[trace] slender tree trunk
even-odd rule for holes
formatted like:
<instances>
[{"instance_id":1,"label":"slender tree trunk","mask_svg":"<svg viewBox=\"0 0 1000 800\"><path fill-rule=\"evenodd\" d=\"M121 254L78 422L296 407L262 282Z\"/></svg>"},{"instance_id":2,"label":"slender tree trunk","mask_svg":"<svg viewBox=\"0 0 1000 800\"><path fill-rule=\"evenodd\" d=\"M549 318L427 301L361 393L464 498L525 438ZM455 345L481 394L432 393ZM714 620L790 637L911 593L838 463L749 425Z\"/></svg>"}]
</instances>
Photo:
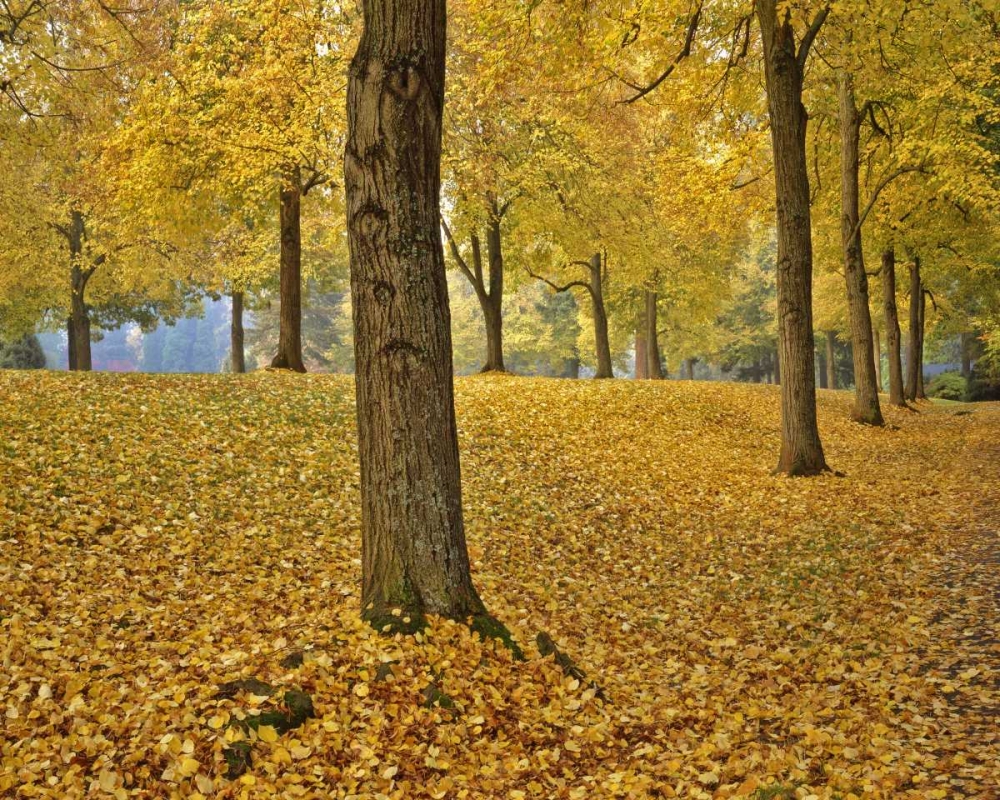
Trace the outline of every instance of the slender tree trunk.
<instances>
[{"instance_id":1,"label":"slender tree trunk","mask_svg":"<svg viewBox=\"0 0 1000 800\"><path fill-rule=\"evenodd\" d=\"M82 266L84 237L85 233L83 213L73 209L71 216L69 241L71 262L71 314L70 319L72 354L70 361L70 369L77 371L92 371L92 362L91 324L88 307L86 303L86 287L93 270Z\"/></svg>"},{"instance_id":2,"label":"slender tree trunk","mask_svg":"<svg viewBox=\"0 0 1000 800\"><path fill-rule=\"evenodd\" d=\"M918 366L916 378L916 399L927 400L924 383L924 372L923 368L924 360L925 327L926 315L926 294L923 290L923 283L921 280L921 288L919 306L918 353L917 362Z\"/></svg>"},{"instance_id":3,"label":"slender tree trunk","mask_svg":"<svg viewBox=\"0 0 1000 800\"><path fill-rule=\"evenodd\" d=\"M876 384L878 391L882 391L883 385L882 374L881 351L881 338L879 328L873 328L873 334L874 354L876 373Z\"/></svg>"},{"instance_id":4,"label":"slender tree trunk","mask_svg":"<svg viewBox=\"0 0 1000 800\"><path fill-rule=\"evenodd\" d=\"M244 295L242 291L233 291L231 295L232 305L231 332L231 372L240 374L246 372L244 340L244 326L243 322L244 306Z\"/></svg>"},{"instance_id":5,"label":"slender tree trunk","mask_svg":"<svg viewBox=\"0 0 1000 800\"><path fill-rule=\"evenodd\" d=\"M645 311L643 309L643 315L637 326L635 334L635 379L640 380L644 380L648 378L647 346L646 333L646 325L644 317Z\"/></svg>"},{"instance_id":6,"label":"slender tree trunk","mask_svg":"<svg viewBox=\"0 0 1000 800\"><path fill-rule=\"evenodd\" d=\"M608 327L608 320L603 297L603 261L601 253L595 253L590 259L590 281L593 310L597 364L596 379L614 378Z\"/></svg>"},{"instance_id":7,"label":"slender tree trunk","mask_svg":"<svg viewBox=\"0 0 1000 800\"><path fill-rule=\"evenodd\" d=\"M887 356L889 375L889 403L894 406L906 407L906 399L904 391L901 352L901 334L896 299L895 254L894 249L890 247L883 252L881 261L887 345Z\"/></svg>"},{"instance_id":8,"label":"slender tree trunk","mask_svg":"<svg viewBox=\"0 0 1000 800\"><path fill-rule=\"evenodd\" d=\"M828 470L817 425L812 312L812 254L808 165L806 154L807 113L802 101L802 68L789 15L782 11L780 21L776 0L756 0L755 9L761 26L776 188L777 232L777 313L779 329L780 357L784 372L782 384L782 445L776 471L790 475L813 475ZM802 62L808 52L807 47L802 53Z\"/></svg>"},{"instance_id":9,"label":"slender tree trunk","mask_svg":"<svg viewBox=\"0 0 1000 800\"><path fill-rule=\"evenodd\" d=\"M835 333L832 331L826 331L826 356L827 378L827 389L838 389L837 379L835 349Z\"/></svg>"},{"instance_id":10,"label":"slender tree trunk","mask_svg":"<svg viewBox=\"0 0 1000 800\"><path fill-rule=\"evenodd\" d=\"M76 362L75 333L72 315L67 318L67 365L69 371L76 371L77 367Z\"/></svg>"},{"instance_id":11,"label":"slender tree trunk","mask_svg":"<svg viewBox=\"0 0 1000 800\"><path fill-rule=\"evenodd\" d=\"M873 347L868 281L864 263L860 219L859 161L860 129L861 122L856 104L852 76L844 70L838 74L838 92L841 146L841 229L853 357L853 368L855 391L852 419L863 424L882 426L884 422L879 402Z\"/></svg>"},{"instance_id":12,"label":"slender tree trunk","mask_svg":"<svg viewBox=\"0 0 1000 800\"><path fill-rule=\"evenodd\" d=\"M963 332L961 335L960 345L961 351L961 373L962 377L967 378L971 377L972 371L972 348L973 334Z\"/></svg>"},{"instance_id":13,"label":"slender tree trunk","mask_svg":"<svg viewBox=\"0 0 1000 800\"><path fill-rule=\"evenodd\" d=\"M647 367L646 371L649 379L654 380L662 380L664 376L662 368L660 351L658 341L657 292L645 290L645 309L646 337L647 347L646 351L647 361Z\"/></svg>"},{"instance_id":14,"label":"slender tree trunk","mask_svg":"<svg viewBox=\"0 0 1000 800\"><path fill-rule=\"evenodd\" d=\"M817 368L819 388L824 389L829 388L828 383L828 370L826 357L824 353L820 353L817 360Z\"/></svg>"},{"instance_id":15,"label":"slender tree trunk","mask_svg":"<svg viewBox=\"0 0 1000 800\"><path fill-rule=\"evenodd\" d=\"M364 27L348 76L348 133L345 168L357 374L356 381L362 505L362 612L375 626L401 624L390 612L397 608L416 618L428 611L458 620L481 616L486 610L472 583L463 523L457 430L454 409L449 301L440 231L440 166L446 42L446 0L362 0Z\"/></svg>"},{"instance_id":16,"label":"slender tree trunk","mask_svg":"<svg viewBox=\"0 0 1000 800\"><path fill-rule=\"evenodd\" d=\"M278 351L271 363L271 368L286 369L302 373L306 371L303 361L301 335L301 178L297 168L283 179L280 190L280 306Z\"/></svg>"},{"instance_id":17,"label":"slender tree trunk","mask_svg":"<svg viewBox=\"0 0 1000 800\"><path fill-rule=\"evenodd\" d=\"M694 380L694 373L695 363L697 359L693 358L689 358L685 360L686 376L687 380Z\"/></svg>"},{"instance_id":18,"label":"slender tree trunk","mask_svg":"<svg viewBox=\"0 0 1000 800\"><path fill-rule=\"evenodd\" d=\"M920 337L921 319L920 308L922 293L922 286L920 272L920 261L918 256L909 267L910 283L909 314L909 335L907 351L907 374L905 392L906 400L915 401L918 395L918 384L922 367L920 349Z\"/></svg>"},{"instance_id":19,"label":"slender tree trunk","mask_svg":"<svg viewBox=\"0 0 1000 800\"><path fill-rule=\"evenodd\" d=\"M491 371L504 372L505 368L503 355L502 312L504 265L503 258L500 219L494 215L490 219L487 230L488 278L489 282L488 293L480 297L486 322L487 344L487 359L482 371L487 372Z\"/></svg>"}]
</instances>

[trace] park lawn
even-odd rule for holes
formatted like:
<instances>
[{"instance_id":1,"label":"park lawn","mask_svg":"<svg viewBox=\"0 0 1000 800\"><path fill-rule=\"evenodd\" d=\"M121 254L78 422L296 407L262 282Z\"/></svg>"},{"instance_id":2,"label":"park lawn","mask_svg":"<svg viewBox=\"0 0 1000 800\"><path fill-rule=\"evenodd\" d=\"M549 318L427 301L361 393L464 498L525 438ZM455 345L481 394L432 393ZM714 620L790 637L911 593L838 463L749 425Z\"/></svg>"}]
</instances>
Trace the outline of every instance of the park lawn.
<instances>
[{"instance_id":1,"label":"park lawn","mask_svg":"<svg viewBox=\"0 0 1000 800\"><path fill-rule=\"evenodd\" d=\"M1000 701L994 562L1000 485L1000 405L920 406L920 413L887 411L890 427L876 431L849 423L850 394L820 391L820 421L828 462L844 475L794 480L770 475L779 447L778 387L692 382L563 381L504 377L460 378L456 386L468 537L475 579L490 610L508 625L528 658L516 663L500 644L479 642L463 625L436 620L419 639L381 636L358 620L360 565L359 506L351 379L331 376L159 376L0 371L0 797L347 797L370 798L860 797L913 798L994 796L1000 745L987 715ZM574 679L534 647L543 630L588 674ZM284 706L288 689L308 693L316 715L303 721ZM229 781L226 748L253 757L244 775ZM220 693L220 684L252 676L275 688L269 698L249 684Z\"/></svg>"}]
</instances>

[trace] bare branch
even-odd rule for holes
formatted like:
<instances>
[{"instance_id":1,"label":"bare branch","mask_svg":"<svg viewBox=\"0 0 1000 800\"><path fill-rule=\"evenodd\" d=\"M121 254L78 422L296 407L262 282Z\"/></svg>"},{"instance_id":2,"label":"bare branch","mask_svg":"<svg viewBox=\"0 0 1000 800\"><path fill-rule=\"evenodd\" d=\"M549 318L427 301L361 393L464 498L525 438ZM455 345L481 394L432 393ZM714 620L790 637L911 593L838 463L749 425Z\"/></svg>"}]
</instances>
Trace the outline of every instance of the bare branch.
<instances>
[{"instance_id":1,"label":"bare branch","mask_svg":"<svg viewBox=\"0 0 1000 800\"><path fill-rule=\"evenodd\" d=\"M681 49L662 74L651 83L643 87L627 84L632 88L637 90L636 94L622 102L629 104L633 103L644 97L653 91L669 77L680 63L690 55L693 44L700 20L703 2L700 0L690 18L686 32L684 43Z\"/></svg>"}]
</instances>

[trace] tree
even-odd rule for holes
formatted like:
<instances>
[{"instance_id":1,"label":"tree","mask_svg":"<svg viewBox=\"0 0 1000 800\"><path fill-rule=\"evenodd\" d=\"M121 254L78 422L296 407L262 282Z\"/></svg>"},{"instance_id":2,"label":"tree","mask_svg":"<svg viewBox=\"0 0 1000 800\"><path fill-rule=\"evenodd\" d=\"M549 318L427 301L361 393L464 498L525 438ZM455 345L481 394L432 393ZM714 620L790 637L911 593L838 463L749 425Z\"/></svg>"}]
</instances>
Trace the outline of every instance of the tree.
<instances>
[{"instance_id":1,"label":"tree","mask_svg":"<svg viewBox=\"0 0 1000 800\"><path fill-rule=\"evenodd\" d=\"M755 7L761 30L776 187L777 231L777 314L779 326L780 362L782 366L782 442L777 471L790 475L814 475L828 470L824 456L816 419L813 328L812 321L812 249L810 219L810 196L806 144L807 114L802 100L804 71L812 43L829 14L830 6L825 6L815 14L797 43L790 9L774 0L758 0Z\"/></svg>"},{"instance_id":2,"label":"tree","mask_svg":"<svg viewBox=\"0 0 1000 800\"><path fill-rule=\"evenodd\" d=\"M889 369L889 404L898 407L907 407L904 391L901 355L901 332L896 301L895 249L889 246L882 252L881 268L882 272L884 312L886 328L887 357Z\"/></svg>"},{"instance_id":3,"label":"tree","mask_svg":"<svg viewBox=\"0 0 1000 800\"><path fill-rule=\"evenodd\" d=\"M42 369L47 365L44 353L37 337L31 333L13 341L0 341L0 369Z\"/></svg>"},{"instance_id":4,"label":"tree","mask_svg":"<svg viewBox=\"0 0 1000 800\"><path fill-rule=\"evenodd\" d=\"M446 0L362 0L364 29L349 71L347 141L345 167L357 376L358 437L362 480L362 603L364 616L378 627L394 623L419 625L427 612L457 619L483 618L487 612L472 583L462 513L457 430L454 408L449 307L440 225L440 163L446 39ZM401 620L390 613L398 608L404 615Z\"/></svg>"}]
</instances>

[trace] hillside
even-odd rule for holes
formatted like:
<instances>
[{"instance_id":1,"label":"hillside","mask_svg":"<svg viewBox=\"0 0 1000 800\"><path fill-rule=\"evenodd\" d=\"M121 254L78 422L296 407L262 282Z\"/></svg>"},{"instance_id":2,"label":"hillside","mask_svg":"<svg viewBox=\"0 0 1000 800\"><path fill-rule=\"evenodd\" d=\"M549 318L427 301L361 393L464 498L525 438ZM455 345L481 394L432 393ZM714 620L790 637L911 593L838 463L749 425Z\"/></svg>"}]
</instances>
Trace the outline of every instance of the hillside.
<instances>
[{"instance_id":1,"label":"hillside","mask_svg":"<svg viewBox=\"0 0 1000 800\"><path fill-rule=\"evenodd\" d=\"M888 410L891 428L875 431L848 422L849 394L820 392L820 422L828 462L844 475L798 480L770 476L778 446L778 388L701 382L608 382L472 377L456 382L467 527L475 580L490 610L508 625L528 658L523 664L454 623L436 621L419 640L381 637L359 621L360 541L352 382L331 376L161 376L0 372L0 772L0 795L16 797L290 797L490 798L735 797L812 797L995 797L1000 748L993 715L1000 702L996 563L1000 494L1000 406L921 405L919 414ZM279 708L289 688L309 694L316 716L283 733L294 707L258 726L231 722ZM536 651L543 630L587 673L581 681ZM251 739L252 765L230 782L224 747ZM278 689L270 698L242 687L220 685L253 676Z\"/></svg>"}]
</instances>

